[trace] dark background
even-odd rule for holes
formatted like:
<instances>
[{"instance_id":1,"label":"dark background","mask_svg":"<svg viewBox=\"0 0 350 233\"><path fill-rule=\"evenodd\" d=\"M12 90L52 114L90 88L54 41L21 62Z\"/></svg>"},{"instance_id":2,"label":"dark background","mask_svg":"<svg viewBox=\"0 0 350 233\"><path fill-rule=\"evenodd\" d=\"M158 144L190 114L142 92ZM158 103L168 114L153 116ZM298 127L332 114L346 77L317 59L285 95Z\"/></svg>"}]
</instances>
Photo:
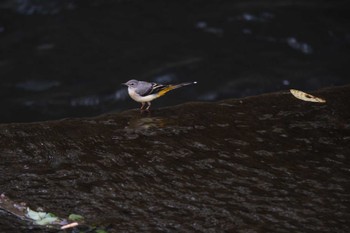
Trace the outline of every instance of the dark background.
<instances>
[{"instance_id":1,"label":"dark background","mask_svg":"<svg viewBox=\"0 0 350 233\"><path fill-rule=\"evenodd\" d=\"M308 91L325 87L349 83L350 66L350 19L347 1L198 1L156 1L129 0L112 1L36 0L19 1L0 1L0 122L24 122L48 120L70 117L92 116L105 113L140 107L127 96L126 88L119 84L132 78L163 83L174 83L186 81L198 81L198 85L177 90L154 102L152 107L157 108L192 101L212 101L229 98L235 98L294 88Z\"/></svg>"}]
</instances>

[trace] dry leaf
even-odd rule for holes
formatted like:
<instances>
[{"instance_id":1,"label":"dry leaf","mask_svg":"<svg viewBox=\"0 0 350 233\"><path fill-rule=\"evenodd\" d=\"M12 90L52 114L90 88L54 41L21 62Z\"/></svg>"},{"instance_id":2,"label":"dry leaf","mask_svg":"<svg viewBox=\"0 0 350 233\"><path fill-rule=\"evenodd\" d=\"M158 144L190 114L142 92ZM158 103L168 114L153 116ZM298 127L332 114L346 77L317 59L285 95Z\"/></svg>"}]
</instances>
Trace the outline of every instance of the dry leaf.
<instances>
[{"instance_id":1,"label":"dry leaf","mask_svg":"<svg viewBox=\"0 0 350 233\"><path fill-rule=\"evenodd\" d=\"M316 97L312 95L298 90L292 89L290 89L290 91L293 95L295 97L301 100L311 102L325 103L327 101L321 98Z\"/></svg>"}]
</instances>

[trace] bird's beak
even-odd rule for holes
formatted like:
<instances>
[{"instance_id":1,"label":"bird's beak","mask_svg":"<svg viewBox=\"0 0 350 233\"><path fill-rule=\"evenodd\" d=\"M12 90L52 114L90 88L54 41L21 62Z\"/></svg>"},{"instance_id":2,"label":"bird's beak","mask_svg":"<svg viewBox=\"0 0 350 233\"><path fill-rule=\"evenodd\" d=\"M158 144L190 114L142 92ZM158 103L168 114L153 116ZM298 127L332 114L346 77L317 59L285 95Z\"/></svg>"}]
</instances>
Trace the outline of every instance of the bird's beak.
<instances>
[{"instance_id":1,"label":"bird's beak","mask_svg":"<svg viewBox=\"0 0 350 233\"><path fill-rule=\"evenodd\" d=\"M125 83L121 83L121 85L123 85L127 86L127 84Z\"/></svg>"}]
</instances>

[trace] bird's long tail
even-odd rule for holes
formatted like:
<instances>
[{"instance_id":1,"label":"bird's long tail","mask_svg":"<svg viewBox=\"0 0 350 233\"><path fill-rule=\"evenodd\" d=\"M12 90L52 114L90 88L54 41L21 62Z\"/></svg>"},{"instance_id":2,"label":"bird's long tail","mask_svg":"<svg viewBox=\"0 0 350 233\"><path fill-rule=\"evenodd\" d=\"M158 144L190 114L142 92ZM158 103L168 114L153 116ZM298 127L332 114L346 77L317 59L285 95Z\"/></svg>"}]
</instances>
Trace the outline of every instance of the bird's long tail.
<instances>
[{"instance_id":1,"label":"bird's long tail","mask_svg":"<svg viewBox=\"0 0 350 233\"><path fill-rule=\"evenodd\" d=\"M175 89L190 85L195 84L197 84L197 82L184 82L186 83L182 83L174 85L167 85L165 88L158 92L158 95L159 97L162 96L168 92Z\"/></svg>"}]
</instances>

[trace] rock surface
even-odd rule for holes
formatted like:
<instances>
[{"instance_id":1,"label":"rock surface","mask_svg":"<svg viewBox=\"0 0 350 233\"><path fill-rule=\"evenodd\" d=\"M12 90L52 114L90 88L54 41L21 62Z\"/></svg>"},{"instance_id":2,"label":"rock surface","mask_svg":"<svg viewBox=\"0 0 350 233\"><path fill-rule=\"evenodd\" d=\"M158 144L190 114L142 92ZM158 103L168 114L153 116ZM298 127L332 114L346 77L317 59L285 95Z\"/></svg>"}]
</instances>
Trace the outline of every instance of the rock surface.
<instances>
[{"instance_id":1,"label":"rock surface","mask_svg":"<svg viewBox=\"0 0 350 233\"><path fill-rule=\"evenodd\" d=\"M25 202L33 208L42 207L47 211L63 216L73 213L81 214L93 225L109 226L109 232L224 232L287 232L306 231L329 232L349 232L349 203L350 197L348 185L350 174L350 85L320 90L312 94L327 100L326 104L309 103L296 99L288 91L241 99L235 99L212 103L189 103L178 106L153 110L150 114L141 114L136 110L97 117L21 124L0 124L0 192L20 202ZM1 211L0 228L6 232L37 231L9 214Z\"/></svg>"}]
</instances>

